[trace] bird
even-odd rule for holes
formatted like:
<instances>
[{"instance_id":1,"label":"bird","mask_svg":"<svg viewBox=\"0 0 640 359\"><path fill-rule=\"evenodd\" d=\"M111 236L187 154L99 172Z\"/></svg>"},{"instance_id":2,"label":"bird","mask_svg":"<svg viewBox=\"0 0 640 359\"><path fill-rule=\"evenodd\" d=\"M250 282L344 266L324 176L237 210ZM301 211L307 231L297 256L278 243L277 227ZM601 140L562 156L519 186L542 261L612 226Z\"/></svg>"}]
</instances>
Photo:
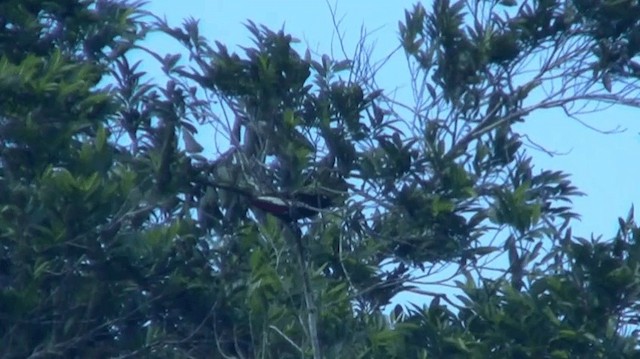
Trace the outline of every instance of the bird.
<instances>
[{"instance_id":1,"label":"bird","mask_svg":"<svg viewBox=\"0 0 640 359\"><path fill-rule=\"evenodd\" d=\"M328 194L320 193L313 193L302 191L291 193L279 193L260 195L256 195L252 191L224 184L212 184L215 187L233 192L247 198L250 205L274 216L288 223L295 222L302 219L315 217L321 211L336 206L335 198Z\"/></svg>"},{"instance_id":2,"label":"bird","mask_svg":"<svg viewBox=\"0 0 640 359\"><path fill-rule=\"evenodd\" d=\"M255 197L250 200L251 205L277 217L286 222L294 222L301 219L310 218L316 216L321 210L332 207L334 205L330 198L326 196L316 196L308 194L298 194L292 196L292 199L285 199L285 197L271 196L268 195Z\"/></svg>"},{"instance_id":3,"label":"bird","mask_svg":"<svg viewBox=\"0 0 640 359\"><path fill-rule=\"evenodd\" d=\"M348 190L347 182L330 169L336 160L330 155L317 163L315 170L303 173L304 179L304 187L295 190L266 193L257 189L248 187L256 187L249 185L242 185L230 178L219 182L207 181L207 185L214 188L229 191L247 198L249 204L286 222L295 222L299 220L316 216L320 211L337 206L344 193ZM273 163L271 167L282 167L282 163L278 161ZM279 168L275 168L282 172L289 172ZM280 186L285 189L290 186ZM226 174L227 171L220 172Z\"/></svg>"}]
</instances>

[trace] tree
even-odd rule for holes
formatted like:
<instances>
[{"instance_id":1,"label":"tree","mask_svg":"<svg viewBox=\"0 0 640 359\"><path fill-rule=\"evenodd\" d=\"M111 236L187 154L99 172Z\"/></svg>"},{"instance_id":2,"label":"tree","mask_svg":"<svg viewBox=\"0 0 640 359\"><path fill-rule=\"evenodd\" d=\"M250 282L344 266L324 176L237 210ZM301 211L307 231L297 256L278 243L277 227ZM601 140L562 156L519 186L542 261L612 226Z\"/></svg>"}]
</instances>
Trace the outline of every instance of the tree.
<instances>
[{"instance_id":1,"label":"tree","mask_svg":"<svg viewBox=\"0 0 640 359\"><path fill-rule=\"evenodd\" d=\"M254 45L238 55L219 42L211 47L192 18L176 28L142 9L142 4L103 0L95 2L9 1L1 5L0 56L0 189L0 332L2 357L313 358L466 357L579 358L638 357L637 339L631 334L638 316L640 232L630 211L612 241L573 237L571 199L581 194L563 172L535 171L516 124L540 109L563 108L569 117L581 115L573 106L588 103L620 103L637 107L637 13L640 7L632 2L529 1L516 8L514 2L434 2L431 10L416 4L400 25L401 45L409 58L417 97L415 104L395 103L374 85L375 69L363 50L359 59L334 59L301 52L293 36L247 22ZM428 291L416 283L448 268L455 268L460 296ZM145 48L144 36L159 31L183 44L191 60ZM143 62L132 60L140 49L161 63L167 82L146 80ZM404 291L422 292L431 304L397 306L386 315L391 298ZM194 137L203 124L212 125L218 134L201 145ZM505 256L509 266L492 276L488 262ZM200 152L215 145L224 149L211 158ZM541 59L542 67L523 71L532 58ZM540 101L534 94L552 88Z\"/></svg>"}]
</instances>

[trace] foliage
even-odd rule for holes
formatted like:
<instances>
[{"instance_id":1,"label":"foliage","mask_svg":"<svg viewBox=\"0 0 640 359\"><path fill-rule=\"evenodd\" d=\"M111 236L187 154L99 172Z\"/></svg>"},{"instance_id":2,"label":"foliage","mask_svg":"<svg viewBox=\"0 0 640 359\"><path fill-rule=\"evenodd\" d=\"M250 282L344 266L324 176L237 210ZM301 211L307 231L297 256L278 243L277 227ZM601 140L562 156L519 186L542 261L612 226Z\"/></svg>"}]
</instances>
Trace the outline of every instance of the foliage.
<instances>
[{"instance_id":1,"label":"foliage","mask_svg":"<svg viewBox=\"0 0 640 359\"><path fill-rule=\"evenodd\" d=\"M197 21L190 19L178 28L143 10L143 4L108 0L60 1L6 1L0 4L0 327L1 357L340 358L516 357L521 358L631 358L639 355L634 333L640 304L640 232L631 211L612 240L578 238L571 235L572 199L581 194L564 172L536 170L516 126L530 114L548 108L563 108L569 117L579 116L578 104L616 103L637 106L638 4L628 1L462 1L435 0L431 9L416 5L400 24L400 39L414 79L414 104L396 103L375 86L375 70L370 58L340 59L300 52L295 37L247 22L253 45L236 54L218 41L212 45L199 33ZM284 202L306 197L306 212L319 215L292 223L253 207L251 200L264 194ZM145 47L144 36L157 31L183 44L190 60ZM146 80L144 62L134 60L141 51L160 63L166 82ZM427 306L410 303L389 308L393 296L405 292L424 293ZM440 292L436 278L449 271L460 295ZM197 134L206 124L216 131L205 143ZM496 275L489 265L498 259L509 264ZM531 69L532 58L542 65Z\"/></svg>"}]
</instances>

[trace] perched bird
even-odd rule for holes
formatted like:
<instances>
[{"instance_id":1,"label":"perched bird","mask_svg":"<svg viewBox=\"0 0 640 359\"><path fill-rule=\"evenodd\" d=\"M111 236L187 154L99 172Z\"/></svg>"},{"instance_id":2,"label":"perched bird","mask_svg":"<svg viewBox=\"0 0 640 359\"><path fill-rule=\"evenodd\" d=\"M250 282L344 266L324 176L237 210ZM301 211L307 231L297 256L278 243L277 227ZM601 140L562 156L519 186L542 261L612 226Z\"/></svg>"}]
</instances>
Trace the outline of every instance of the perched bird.
<instances>
[{"instance_id":1,"label":"perched bird","mask_svg":"<svg viewBox=\"0 0 640 359\"><path fill-rule=\"evenodd\" d=\"M348 189L348 184L344 179L338 176L336 172L332 170L335 160L333 156L329 155L314 166L314 170L300 174L304 177L303 187L289 190L283 190L277 193L268 193L254 189L246 188L255 186L239 184L232 176L228 176L227 171L220 171L225 175L225 179L220 182L208 182L208 186L238 194L246 198L251 206L273 215L286 222L294 222L300 219L313 217L323 210L339 205ZM280 159L275 159L270 165L271 170L275 172L279 180L279 188L290 188L284 178L290 172Z\"/></svg>"},{"instance_id":2,"label":"perched bird","mask_svg":"<svg viewBox=\"0 0 640 359\"><path fill-rule=\"evenodd\" d=\"M328 196L299 193L294 195L289 200L285 197L271 196L258 196L250 199L250 203L255 207L260 209L277 217L286 222L291 222L306 218L310 218L318 214L321 210L335 206L333 202Z\"/></svg>"},{"instance_id":3,"label":"perched bird","mask_svg":"<svg viewBox=\"0 0 640 359\"><path fill-rule=\"evenodd\" d=\"M321 193L300 192L289 194L285 193L281 193L266 195L256 195L247 190L227 185L216 184L215 187L236 193L246 197L252 206L270 214L286 222L293 222L298 220L315 216L322 210L336 206L334 198L328 194Z\"/></svg>"}]
</instances>

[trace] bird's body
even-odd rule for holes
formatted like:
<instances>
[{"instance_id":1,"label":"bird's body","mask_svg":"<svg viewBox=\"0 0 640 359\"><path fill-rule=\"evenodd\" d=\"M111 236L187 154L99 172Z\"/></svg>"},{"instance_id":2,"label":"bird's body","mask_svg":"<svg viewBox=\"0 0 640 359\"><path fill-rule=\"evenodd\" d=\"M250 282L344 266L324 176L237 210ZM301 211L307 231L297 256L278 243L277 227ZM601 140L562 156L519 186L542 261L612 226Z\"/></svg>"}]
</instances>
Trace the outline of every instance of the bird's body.
<instances>
[{"instance_id":1,"label":"bird's body","mask_svg":"<svg viewBox=\"0 0 640 359\"><path fill-rule=\"evenodd\" d=\"M322 210L335 206L334 200L329 195L300 192L289 194L283 193L264 195L256 195L249 191L231 186L226 185L216 184L217 188L230 191L241 195L247 198L250 204L254 207L277 217L286 222L293 222L298 220L315 216Z\"/></svg>"}]
</instances>

